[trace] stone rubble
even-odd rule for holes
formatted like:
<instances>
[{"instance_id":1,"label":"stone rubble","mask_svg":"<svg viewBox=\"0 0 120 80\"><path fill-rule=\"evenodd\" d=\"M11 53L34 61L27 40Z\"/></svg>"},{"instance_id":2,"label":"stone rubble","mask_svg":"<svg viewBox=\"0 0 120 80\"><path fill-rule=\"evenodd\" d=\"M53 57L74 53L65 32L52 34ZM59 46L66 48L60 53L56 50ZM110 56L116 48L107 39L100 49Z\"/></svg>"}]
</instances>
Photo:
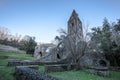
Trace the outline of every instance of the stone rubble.
<instances>
[{"instance_id":1,"label":"stone rubble","mask_svg":"<svg viewBox=\"0 0 120 80\"><path fill-rule=\"evenodd\" d=\"M32 69L25 67L19 66L15 68L15 71L14 75L16 79L17 80L60 80L60 79L53 77L44 73L42 73L34 69Z\"/></svg>"}]
</instances>

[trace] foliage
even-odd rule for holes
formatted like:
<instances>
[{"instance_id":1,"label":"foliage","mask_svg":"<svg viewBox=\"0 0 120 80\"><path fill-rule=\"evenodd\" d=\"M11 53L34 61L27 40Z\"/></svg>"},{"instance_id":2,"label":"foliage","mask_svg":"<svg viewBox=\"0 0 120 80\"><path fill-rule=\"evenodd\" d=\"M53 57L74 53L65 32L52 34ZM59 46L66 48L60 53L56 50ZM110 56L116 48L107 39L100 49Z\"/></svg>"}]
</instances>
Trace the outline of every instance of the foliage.
<instances>
[{"instance_id":1,"label":"foliage","mask_svg":"<svg viewBox=\"0 0 120 80\"><path fill-rule=\"evenodd\" d=\"M31 37L29 35L27 40L23 39L20 43L20 49L25 50L27 54L33 54L35 49L35 47L37 44L35 41L35 37Z\"/></svg>"},{"instance_id":2,"label":"foliage","mask_svg":"<svg viewBox=\"0 0 120 80\"><path fill-rule=\"evenodd\" d=\"M95 45L96 43L96 47L93 48L95 48L100 47L97 49L100 49L103 54L106 58L106 59L110 61L111 66L115 66L119 65L120 66L119 62L117 61L119 61L118 58L120 55L120 45L119 47L120 43L119 44L120 40L120 36L119 38L120 34L119 35L120 31L119 29L120 25L120 20L118 20L118 23L110 24L106 18L105 18L103 22L103 24L101 28L100 27L96 28L92 28L91 39L91 43L92 41Z\"/></svg>"},{"instance_id":3,"label":"foliage","mask_svg":"<svg viewBox=\"0 0 120 80\"><path fill-rule=\"evenodd\" d=\"M28 54L33 54L34 53L34 49L36 45L37 45L35 41L35 37L27 36L26 36L22 38L21 39L21 35L16 34L15 36L10 34L10 32L7 28L3 27L0 27L0 44L12 46L18 48L22 50L25 50L27 54L30 53Z\"/></svg>"},{"instance_id":4,"label":"foliage","mask_svg":"<svg viewBox=\"0 0 120 80\"><path fill-rule=\"evenodd\" d=\"M19 45L19 41L21 37L21 35L19 35L19 37L17 33L15 36L10 34L10 32L8 28L4 27L0 27L0 44L13 46L14 47L18 47Z\"/></svg>"},{"instance_id":5,"label":"foliage","mask_svg":"<svg viewBox=\"0 0 120 80\"><path fill-rule=\"evenodd\" d=\"M7 37L9 36L9 30L8 29L4 27L0 27L0 40L4 40L8 38Z\"/></svg>"}]
</instances>

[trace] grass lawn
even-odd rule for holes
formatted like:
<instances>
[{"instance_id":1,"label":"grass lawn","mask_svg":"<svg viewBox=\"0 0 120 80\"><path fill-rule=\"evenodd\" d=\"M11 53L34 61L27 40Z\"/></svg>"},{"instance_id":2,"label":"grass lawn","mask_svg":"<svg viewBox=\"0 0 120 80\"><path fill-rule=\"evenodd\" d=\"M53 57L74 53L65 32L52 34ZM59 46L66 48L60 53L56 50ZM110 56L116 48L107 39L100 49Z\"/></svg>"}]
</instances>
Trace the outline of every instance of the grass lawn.
<instances>
[{"instance_id":1,"label":"grass lawn","mask_svg":"<svg viewBox=\"0 0 120 80\"><path fill-rule=\"evenodd\" d=\"M105 77L99 76L92 74L89 73L84 70L81 70L77 71L70 71L60 72L56 72L48 73L51 75L55 77L57 77L63 80L120 80L120 72L110 71L110 75L111 73L110 77Z\"/></svg>"},{"instance_id":2,"label":"grass lawn","mask_svg":"<svg viewBox=\"0 0 120 80\"><path fill-rule=\"evenodd\" d=\"M13 58L18 59L24 59L22 60L27 59L34 59L32 56L32 55L23 54L19 53L13 53L9 52L11 53L5 52L0 52L0 56L8 56L10 58L15 59Z\"/></svg>"},{"instance_id":3,"label":"grass lawn","mask_svg":"<svg viewBox=\"0 0 120 80\"><path fill-rule=\"evenodd\" d=\"M0 56L6 56L9 58L1 59L0 60L0 80L15 80L13 76L13 74L15 67L13 67L7 66L8 60L11 59L20 59L24 60L29 59L33 60L35 58L31 57L31 55L24 54L16 53L0 52Z\"/></svg>"},{"instance_id":4,"label":"grass lawn","mask_svg":"<svg viewBox=\"0 0 120 80\"><path fill-rule=\"evenodd\" d=\"M63 80L120 80L120 72L110 71L110 75L111 73L110 77L103 77L95 75L88 73L84 70L81 70L77 71L72 71L58 72L52 72L47 74L51 75L53 75L51 76L57 77ZM4 59L0 59L0 80L15 80L13 76L14 68L16 67L11 67L7 66L7 64L8 60L13 58L16 59L22 59L24 60L29 59L33 60L34 58L30 55L24 54L14 53L0 52L0 56L9 56L9 57ZM40 72L44 72L44 66L40 66L39 69Z\"/></svg>"},{"instance_id":5,"label":"grass lawn","mask_svg":"<svg viewBox=\"0 0 120 80\"><path fill-rule=\"evenodd\" d=\"M15 67L4 67L0 66L0 80L15 80L13 76L14 68Z\"/></svg>"}]
</instances>

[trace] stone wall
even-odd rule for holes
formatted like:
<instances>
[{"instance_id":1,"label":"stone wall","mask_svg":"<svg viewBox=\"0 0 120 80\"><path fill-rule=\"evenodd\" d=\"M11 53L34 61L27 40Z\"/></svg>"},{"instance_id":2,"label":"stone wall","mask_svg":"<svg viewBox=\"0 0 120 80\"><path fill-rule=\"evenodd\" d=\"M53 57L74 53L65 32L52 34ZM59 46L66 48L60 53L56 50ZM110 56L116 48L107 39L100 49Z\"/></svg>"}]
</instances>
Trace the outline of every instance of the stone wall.
<instances>
[{"instance_id":1,"label":"stone wall","mask_svg":"<svg viewBox=\"0 0 120 80\"><path fill-rule=\"evenodd\" d=\"M110 74L108 68L109 70L109 63L102 55L95 53L88 53L90 54L85 54L79 61L81 67L85 67L89 69L88 72L90 72L90 73L102 76L109 76Z\"/></svg>"},{"instance_id":2,"label":"stone wall","mask_svg":"<svg viewBox=\"0 0 120 80\"><path fill-rule=\"evenodd\" d=\"M15 66L18 67L22 67L29 68L37 70L39 69L39 66L37 65L28 65L26 66Z\"/></svg>"},{"instance_id":3,"label":"stone wall","mask_svg":"<svg viewBox=\"0 0 120 80\"><path fill-rule=\"evenodd\" d=\"M88 71L89 72L96 75L103 76L109 76L110 74L108 68L109 67L103 67L105 68L101 67L102 68L98 67L92 67L94 68L89 68Z\"/></svg>"},{"instance_id":4,"label":"stone wall","mask_svg":"<svg viewBox=\"0 0 120 80\"><path fill-rule=\"evenodd\" d=\"M12 60L7 62L9 63L6 65L11 66L20 66L33 65L39 65L52 64L63 64L63 62L43 62L31 60Z\"/></svg>"},{"instance_id":5,"label":"stone wall","mask_svg":"<svg viewBox=\"0 0 120 80\"><path fill-rule=\"evenodd\" d=\"M38 60L47 55L49 55L49 51L54 47L55 47L55 45L51 43L46 43L44 44L40 44L35 47L34 56L37 60ZM40 52L41 52L41 53L40 54Z\"/></svg>"},{"instance_id":6,"label":"stone wall","mask_svg":"<svg viewBox=\"0 0 120 80\"><path fill-rule=\"evenodd\" d=\"M68 69L68 65L66 64L61 64L59 65L45 65L45 72L54 72L63 71L67 71Z\"/></svg>"},{"instance_id":7,"label":"stone wall","mask_svg":"<svg viewBox=\"0 0 120 80\"><path fill-rule=\"evenodd\" d=\"M39 71L25 67L16 67L15 69L15 73L14 73L16 80L60 80L60 79L50 76L44 73L40 73Z\"/></svg>"},{"instance_id":8,"label":"stone wall","mask_svg":"<svg viewBox=\"0 0 120 80\"><path fill-rule=\"evenodd\" d=\"M88 54L89 53L85 54L82 58L81 57L79 61L80 65L80 66L85 67L104 67L102 68L107 67L109 68L109 63L104 57L99 54L95 53L90 53Z\"/></svg>"},{"instance_id":9,"label":"stone wall","mask_svg":"<svg viewBox=\"0 0 120 80\"><path fill-rule=\"evenodd\" d=\"M8 66L19 66L32 65L36 65L41 64L37 61L33 61L27 60L11 60L13 61L8 61Z\"/></svg>"},{"instance_id":10,"label":"stone wall","mask_svg":"<svg viewBox=\"0 0 120 80\"><path fill-rule=\"evenodd\" d=\"M110 70L116 71L120 71L120 67L109 67Z\"/></svg>"},{"instance_id":11,"label":"stone wall","mask_svg":"<svg viewBox=\"0 0 120 80\"><path fill-rule=\"evenodd\" d=\"M56 64L54 65L45 65L45 72L58 72L72 70L77 69L81 69L77 67L79 66L76 64Z\"/></svg>"}]
</instances>

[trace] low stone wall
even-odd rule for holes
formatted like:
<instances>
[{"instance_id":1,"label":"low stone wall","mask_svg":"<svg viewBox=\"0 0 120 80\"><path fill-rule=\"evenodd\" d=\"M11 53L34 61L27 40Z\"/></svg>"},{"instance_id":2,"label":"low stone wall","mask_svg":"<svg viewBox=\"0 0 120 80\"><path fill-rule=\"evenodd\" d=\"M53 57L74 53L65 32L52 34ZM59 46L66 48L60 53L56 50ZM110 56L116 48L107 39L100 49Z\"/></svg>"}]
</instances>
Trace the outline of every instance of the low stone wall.
<instances>
[{"instance_id":1,"label":"low stone wall","mask_svg":"<svg viewBox=\"0 0 120 80\"><path fill-rule=\"evenodd\" d=\"M43 62L37 61L25 60L11 60L13 61L8 61L8 66L20 66L24 65L22 66L29 65L39 65L52 64L62 64L59 62Z\"/></svg>"},{"instance_id":2,"label":"low stone wall","mask_svg":"<svg viewBox=\"0 0 120 80\"><path fill-rule=\"evenodd\" d=\"M76 69L76 66L78 65L74 64L56 64L54 65L45 65L45 72L58 72L70 70Z\"/></svg>"},{"instance_id":3,"label":"low stone wall","mask_svg":"<svg viewBox=\"0 0 120 80\"><path fill-rule=\"evenodd\" d=\"M18 67L22 67L29 68L37 70L39 69L39 66L37 65L28 65L26 66L15 66Z\"/></svg>"},{"instance_id":4,"label":"low stone wall","mask_svg":"<svg viewBox=\"0 0 120 80\"><path fill-rule=\"evenodd\" d=\"M33 65L38 65L40 63L36 61L32 61L28 60L26 61L18 60L13 60L15 61L11 60L13 61L8 61L8 66L20 66Z\"/></svg>"},{"instance_id":5,"label":"low stone wall","mask_svg":"<svg viewBox=\"0 0 120 80\"><path fill-rule=\"evenodd\" d=\"M90 68L89 67L88 71L93 74L103 76L109 76L110 74L108 68L106 67L103 68L102 66L102 68L98 67L100 68L94 67Z\"/></svg>"},{"instance_id":6,"label":"low stone wall","mask_svg":"<svg viewBox=\"0 0 120 80\"><path fill-rule=\"evenodd\" d=\"M120 71L120 67L109 67L110 70L116 71Z\"/></svg>"},{"instance_id":7,"label":"low stone wall","mask_svg":"<svg viewBox=\"0 0 120 80\"><path fill-rule=\"evenodd\" d=\"M68 70L68 65L64 64L60 65L45 65L45 72L53 72L64 71Z\"/></svg>"},{"instance_id":8,"label":"low stone wall","mask_svg":"<svg viewBox=\"0 0 120 80\"><path fill-rule=\"evenodd\" d=\"M60 79L50 76L44 73L40 73L39 71L25 67L21 67L19 66L15 68L15 73L14 73L16 80L60 80Z\"/></svg>"}]
</instances>

